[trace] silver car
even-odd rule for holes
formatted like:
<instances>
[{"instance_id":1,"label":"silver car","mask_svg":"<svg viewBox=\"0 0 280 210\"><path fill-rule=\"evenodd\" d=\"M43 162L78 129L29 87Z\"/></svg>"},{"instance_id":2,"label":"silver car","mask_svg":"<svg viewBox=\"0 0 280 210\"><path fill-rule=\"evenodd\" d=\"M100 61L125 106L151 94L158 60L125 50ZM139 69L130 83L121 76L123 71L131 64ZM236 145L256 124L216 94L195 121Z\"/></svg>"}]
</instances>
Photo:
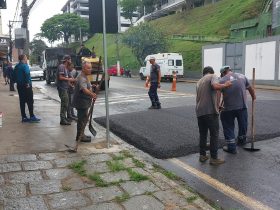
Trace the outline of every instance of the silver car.
<instances>
[{"instance_id":1,"label":"silver car","mask_svg":"<svg viewBox=\"0 0 280 210\"><path fill-rule=\"evenodd\" d=\"M31 65L30 70L31 79L37 79L44 80L44 73L42 68L39 67L41 66L32 66Z\"/></svg>"}]
</instances>

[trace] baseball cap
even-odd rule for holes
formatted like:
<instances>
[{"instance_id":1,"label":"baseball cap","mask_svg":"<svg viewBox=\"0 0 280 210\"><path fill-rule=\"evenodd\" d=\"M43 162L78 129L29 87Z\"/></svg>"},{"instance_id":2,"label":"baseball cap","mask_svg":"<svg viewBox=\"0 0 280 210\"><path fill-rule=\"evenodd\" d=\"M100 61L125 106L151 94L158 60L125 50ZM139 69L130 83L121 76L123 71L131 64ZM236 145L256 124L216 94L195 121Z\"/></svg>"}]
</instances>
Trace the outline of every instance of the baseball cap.
<instances>
[{"instance_id":1,"label":"baseball cap","mask_svg":"<svg viewBox=\"0 0 280 210\"><path fill-rule=\"evenodd\" d=\"M221 74L225 72L226 70L230 69L230 66L226 65L226 66L221 67L220 72Z\"/></svg>"},{"instance_id":2,"label":"baseball cap","mask_svg":"<svg viewBox=\"0 0 280 210\"><path fill-rule=\"evenodd\" d=\"M69 55L64 55L62 61L70 60L71 58L71 56Z\"/></svg>"},{"instance_id":3,"label":"baseball cap","mask_svg":"<svg viewBox=\"0 0 280 210\"><path fill-rule=\"evenodd\" d=\"M156 57L152 56L148 59L151 60L155 60L155 58Z\"/></svg>"}]
</instances>

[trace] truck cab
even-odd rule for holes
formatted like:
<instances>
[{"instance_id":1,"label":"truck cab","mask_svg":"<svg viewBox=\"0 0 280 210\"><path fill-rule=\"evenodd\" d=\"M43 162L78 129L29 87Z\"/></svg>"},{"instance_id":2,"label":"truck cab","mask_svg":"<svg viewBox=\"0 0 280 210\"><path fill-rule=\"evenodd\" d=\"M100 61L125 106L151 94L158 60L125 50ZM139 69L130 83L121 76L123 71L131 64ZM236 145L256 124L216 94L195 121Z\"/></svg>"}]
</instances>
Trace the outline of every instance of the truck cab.
<instances>
[{"instance_id":1,"label":"truck cab","mask_svg":"<svg viewBox=\"0 0 280 210\"><path fill-rule=\"evenodd\" d=\"M76 54L74 50L70 48L47 48L42 54L41 60L42 64L42 67L44 71L44 76L46 79L46 83L50 85L52 81L56 83L58 66L62 63L63 56L66 55L70 55L75 68L78 72L82 70L82 61L84 60L92 63L92 74L88 76L89 80L92 84L99 84L101 90L105 90L105 78L104 71L102 67L102 62L99 57L84 57L77 55Z\"/></svg>"}]
</instances>

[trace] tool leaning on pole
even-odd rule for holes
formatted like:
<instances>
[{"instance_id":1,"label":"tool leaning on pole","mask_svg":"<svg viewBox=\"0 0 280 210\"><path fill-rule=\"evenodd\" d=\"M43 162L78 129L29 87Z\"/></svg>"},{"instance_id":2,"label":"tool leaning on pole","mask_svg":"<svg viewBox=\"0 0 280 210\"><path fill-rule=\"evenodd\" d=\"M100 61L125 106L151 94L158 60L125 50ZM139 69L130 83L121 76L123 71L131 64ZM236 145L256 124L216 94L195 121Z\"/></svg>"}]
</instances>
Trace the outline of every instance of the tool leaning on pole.
<instances>
[{"instance_id":1,"label":"tool leaning on pole","mask_svg":"<svg viewBox=\"0 0 280 210\"><path fill-rule=\"evenodd\" d=\"M259 148L255 148L254 146L255 140L255 100L252 100L252 107L251 124L251 146L249 147L244 147L243 149L250 152L255 152L260 150ZM252 86L255 91L255 68L253 68L253 69Z\"/></svg>"},{"instance_id":2,"label":"tool leaning on pole","mask_svg":"<svg viewBox=\"0 0 280 210\"><path fill-rule=\"evenodd\" d=\"M92 99L90 108L89 109L87 117L87 122L82 125L83 128L82 129L83 131L86 127L88 120L89 122L89 130L91 134L95 137L97 133L97 132L94 128L92 124L92 117L94 106L96 99ZM64 145L66 146L68 150L66 151L70 152L75 153L77 152L79 143L80 143L83 136L83 132L81 132L79 136L77 142L76 140L76 145L73 147L72 147L68 145ZM100 89L100 86L105 78L104 79L103 75L99 85L95 86L96 85L92 85L92 91L97 95ZM98 69L96 77L96 84L98 84L98 81L101 64L101 55L99 58L99 61L97 69Z\"/></svg>"}]
</instances>

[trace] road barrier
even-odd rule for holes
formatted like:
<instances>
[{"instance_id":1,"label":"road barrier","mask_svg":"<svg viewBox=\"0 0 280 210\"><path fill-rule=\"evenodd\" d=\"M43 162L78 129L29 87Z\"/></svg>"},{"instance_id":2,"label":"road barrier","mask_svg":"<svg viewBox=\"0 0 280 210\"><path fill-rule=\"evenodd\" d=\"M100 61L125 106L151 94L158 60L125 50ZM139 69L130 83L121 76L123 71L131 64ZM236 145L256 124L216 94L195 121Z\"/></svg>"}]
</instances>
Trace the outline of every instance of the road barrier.
<instances>
[{"instance_id":1,"label":"road barrier","mask_svg":"<svg viewBox=\"0 0 280 210\"><path fill-rule=\"evenodd\" d=\"M175 71L173 71L173 75L172 86L171 91L176 91L176 85L177 79L177 75Z\"/></svg>"}]
</instances>

